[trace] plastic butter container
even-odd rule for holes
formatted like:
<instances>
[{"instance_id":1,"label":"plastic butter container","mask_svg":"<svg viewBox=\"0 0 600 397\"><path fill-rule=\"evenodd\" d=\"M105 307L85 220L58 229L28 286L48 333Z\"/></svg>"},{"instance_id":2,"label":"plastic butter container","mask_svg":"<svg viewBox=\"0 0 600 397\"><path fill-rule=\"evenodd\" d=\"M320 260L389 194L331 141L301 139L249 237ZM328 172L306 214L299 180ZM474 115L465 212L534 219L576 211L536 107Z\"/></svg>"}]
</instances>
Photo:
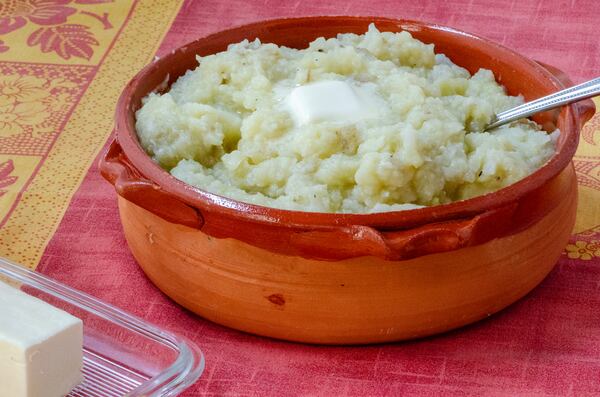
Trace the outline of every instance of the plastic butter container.
<instances>
[{"instance_id":1,"label":"plastic butter container","mask_svg":"<svg viewBox=\"0 0 600 397\"><path fill-rule=\"evenodd\" d=\"M69 397L157 397L176 396L196 381L200 376L204 368L204 358L199 348L185 338L175 335L84 293L66 286L43 275L24 268L0 257L0 280L83 320L84 335L83 342L83 382L70 392Z\"/></svg>"}]
</instances>

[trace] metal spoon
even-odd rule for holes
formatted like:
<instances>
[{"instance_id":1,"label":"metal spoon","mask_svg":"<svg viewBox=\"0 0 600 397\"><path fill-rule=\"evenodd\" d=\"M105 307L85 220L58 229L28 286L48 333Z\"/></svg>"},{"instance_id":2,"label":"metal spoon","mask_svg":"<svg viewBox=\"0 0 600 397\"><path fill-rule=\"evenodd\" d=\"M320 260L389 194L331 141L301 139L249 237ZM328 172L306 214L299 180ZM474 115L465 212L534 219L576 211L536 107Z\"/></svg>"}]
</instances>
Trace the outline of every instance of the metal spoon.
<instances>
[{"instance_id":1,"label":"metal spoon","mask_svg":"<svg viewBox=\"0 0 600 397\"><path fill-rule=\"evenodd\" d=\"M524 118L531 116L531 115L585 99L600 95L600 78L596 78L586 82L560 91L533 101L525 103L521 105L496 114L492 119L491 123L486 126L484 131L488 131L496 128L502 125Z\"/></svg>"}]
</instances>

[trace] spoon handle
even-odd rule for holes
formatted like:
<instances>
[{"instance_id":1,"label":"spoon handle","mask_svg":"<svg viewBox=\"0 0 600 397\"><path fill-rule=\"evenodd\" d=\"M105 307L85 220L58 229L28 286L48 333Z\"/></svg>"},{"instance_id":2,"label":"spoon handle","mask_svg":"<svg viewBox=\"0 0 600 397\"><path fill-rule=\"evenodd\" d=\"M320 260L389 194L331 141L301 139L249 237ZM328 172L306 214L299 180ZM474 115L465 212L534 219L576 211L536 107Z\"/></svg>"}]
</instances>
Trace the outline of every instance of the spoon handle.
<instances>
[{"instance_id":1,"label":"spoon handle","mask_svg":"<svg viewBox=\"0 0 600 397\"><path fill-rule=\"evenodd\" d=\"M586 82L560 91L555 93L521 105L496 114L493 120L485 129L487 131L508 123L527 117L540 112L548 110L585 99L600 95L600 78L596 78Z\"/></svg>"}]
</instances>

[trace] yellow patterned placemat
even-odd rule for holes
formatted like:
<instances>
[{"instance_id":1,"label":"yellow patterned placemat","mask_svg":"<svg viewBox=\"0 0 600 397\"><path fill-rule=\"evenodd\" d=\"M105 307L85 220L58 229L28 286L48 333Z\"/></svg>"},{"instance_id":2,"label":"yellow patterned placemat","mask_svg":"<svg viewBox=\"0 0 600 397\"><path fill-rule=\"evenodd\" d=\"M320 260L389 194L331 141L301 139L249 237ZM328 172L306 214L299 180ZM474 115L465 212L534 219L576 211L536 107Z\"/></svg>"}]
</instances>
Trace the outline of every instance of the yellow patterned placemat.
<instances>
[{"instance_id":1,"label":"yellow patterned placemat","mask_svg":"<svg viewBox=\"0 0 600 397\"><path fill-rule=\"evenodd\" d=\"M151 59L181 6L182 0L1 0L0 5L0 255L34 268L63 216L72 196L112 130L114 106L125 83Z\"/></svg>"},{"instance_id":2,"label":"yellow patterned placemat","mask_svg":"<svg viewBox=\"0 0 600 397\"><path fill-rule=\"evenodd\" d=\"M593 118L586 124L581 133L579 146L574 160L575 168L577 173L579 186L579 204L578 208L577 221L574 232L579 233L597 229L597 240L600 241L600 98L595 98L594 101L596 106L597 112ZM598 252L600 257L600 249Z\"/></svg>"}]
</instances>

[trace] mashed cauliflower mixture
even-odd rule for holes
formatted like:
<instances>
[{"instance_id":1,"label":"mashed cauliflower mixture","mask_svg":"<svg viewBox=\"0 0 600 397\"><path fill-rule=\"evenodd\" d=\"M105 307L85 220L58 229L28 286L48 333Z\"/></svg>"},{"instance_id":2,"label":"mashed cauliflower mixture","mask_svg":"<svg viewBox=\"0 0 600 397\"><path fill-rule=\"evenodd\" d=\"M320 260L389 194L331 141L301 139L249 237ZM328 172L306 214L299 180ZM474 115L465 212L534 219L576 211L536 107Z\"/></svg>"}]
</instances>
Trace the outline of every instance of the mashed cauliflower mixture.
<instances>
[{"instance_id":1,"label":"mashed cauliflower mixture","mask_svg":"<svg viewBox=\"0 0 600 397\"><path fill-rule=\"evenodd\" d=\"M473 76L441 54L434 54L434 45L426 45L406 33L379 32L372 24L364 35L342 34L333 39L318 38L303 50L245 41L230 46L227 51L198 59L199 66L178 79L166 94L148 94L137 114L136 127L141 144L151 157L178 179L204 190L241 201L265 206L306 211L360 213L396 210L447 203L491 192L513 183L530 174L546 162L554 152L554 134L548 135L533 122L525 121L502 127L490 133L481 131L495 113L522 103L522 98L508 96L489 70L480 70ZM328 120L297 124L285 99L295 87L323 81L350 81L354 87L366 87L382 101L371 116L357 121Z\"/></svg>"}]
</instances>

